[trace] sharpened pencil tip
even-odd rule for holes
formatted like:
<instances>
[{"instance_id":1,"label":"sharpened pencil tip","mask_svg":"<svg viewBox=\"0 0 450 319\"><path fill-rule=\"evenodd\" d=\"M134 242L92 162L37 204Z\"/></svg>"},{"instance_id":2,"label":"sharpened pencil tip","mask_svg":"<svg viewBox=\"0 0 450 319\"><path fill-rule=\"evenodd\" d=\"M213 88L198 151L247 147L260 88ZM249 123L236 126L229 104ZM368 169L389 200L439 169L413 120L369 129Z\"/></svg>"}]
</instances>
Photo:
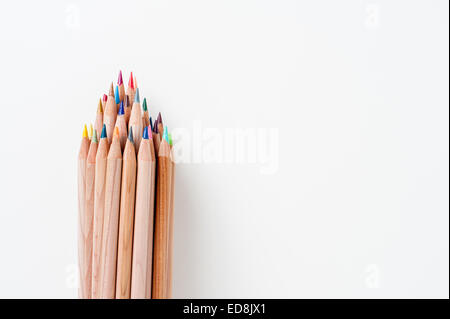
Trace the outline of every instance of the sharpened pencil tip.
<instances>
[{"instance_id":1,"label":"sharpened pencil tip","mask_svg":"<svg viewBox=\"0 0 450 319\"><path fill-rule=\"evenodd\" d=\"M149 139L148 131L148 127L146 126L145 125L143 132L143 137L141 138L145 139Z\"/></svg>"},{"instance_id":2,"label":"sharpened pencil tip","mask_svg":"<svg viewBox=\"0 0 450 319\"><path fill-rule=\"evenodd\" d=\"M122 100L120 103L119 112L118 110L118 115L124 115L124 103Z\"/></svg>"},{"instance_id":3,"label":"sharpened pencil tip","mask_svg":"<svg viewBox=\"0 0 450 319\"><path fill-rule=\"evenodd\" d=\"M118 86L116 86L115 91L115 100L116 104L119 104L120 102L119 90Z\"/></svg>"},{"instance_id":4,"label":"sharpened pencil tip","mask_svg":"<svg viewBox=\"0 0 450 319\"><path fill-rule=\"evenodd\" d=\"M128 138L130 141L130 142L134 143L132 129L132 127L130 127L129 131Z\"/></svg>"},{"instance_id":5,"label":"sharpened pencil tip","mask_svg":"<svg viewBox=\"0 0 450 319\"><path fill-rule=\"evenodd\" d=\"M101 138L107 138L106 126L104 123L103 126L101 134Z\"/></svg>"},{"instance_id":6,"label":"sharpened pencil tip","mask_svg":"<svg viewBox=\"0 0 450 319\"><path fill-rule=\"evenodd\" d=\"M114 97L114 87L112 81L111 83L109 93L109 95Z\"/></svg>"},{"instance_id":7,"label":"sharpened pencil tip","mask_svg":"<svg viewBox=\"0 0 450 319\"><path fill-rule=\"evenodd\" d=\"M90 140L91 138L92 140L93 131L93 127L91 123L89 126L88 136Z\"/></svg>"},{"instance_id":8,"label":"sharpened pencil tip","mask_svg":"<svg viewBox=\"0 0 450 319\"><path fill-rule=\"evenodd\" d=\"M135 101L133 102L140 103L139 90L137 87L135 95Z\"/></svg>"},{"instance_id":9,"label":"sharpened pencil tip","mask_svg":"<svg viewBox=\"0 0 450 319\"><path fill-rule=\"evenodd\" d=\"M143 110L145 113L148 109L147 106L147 102L145 97L143 100Z\"/></svg>"},{"instance_id":10,"label":"sharpened pencil tip","mask_svg":"<svg viewBox=\"0 0 450 319\"><path fill-rule=\"evenodd\" d=\"M105 93L103 96L103 101L106 102L107 101L107 97L108 97Z\"/></svg>"},{"instance_id":11,"label":"sharpened pencil tip","mask_svg":"<svg viewBox=\"0 0 450 319\"><path fill-rule=\"evenodd\" d=\"M152 130L150 125L146 128L148 128L149 139L152 139Z\"/></svg>"},{"instance_id":12,"label":"sharpened pencil tip","mask_svg":"<svg viewBox=\"0 0 450 319\"><path fill-rule=\"evenodd\" d=\"M161 113L159 112L157 117L157 121L159 125L160 124L163 125Z\"/></svg>"},{"instance_id":13,"label":"sharpened pencil tip","mask_svg":"<svg viewBox=\"0 0 450 319\"><path fill-rule=\"evenodd\" d=\"M82 135L83 138L88 138L88 133L87 126L88 125L84 124Z\"/></svg>"},{"instance_id":14,"label":"sharpened pencil tip","mask_svg":"<svg viewBox=\"0 0 450 319\"><path fill-rule=\"evenodd\" d=\"M97 143L98 142L97 135L97 131L95 130L94 129L93 134L91 142Z\"/></svg>"},{"instance_id":15,"label":"sharpened pencil tip","mask_svg":"<svg viewBox=\"0 0 450 319\"><path fill-rule=\"evenodd\" d=\"M128 88L129 87L132 89L136 88L134 86L133 74L131 71L129 80L128 84Z\"/></svg>"},{"instance_id":16,"label":"sharpened pencil tip","mask_svg":"<svg viewBox=\"0 0 450 319\"><path fill-rule=\"evenodd\" d=\"M153 131L153 127L152 118L150 115L149 120L149 122L150 130Z\"/></svg>"},{"instance_id":17,"label":"sharpened pencil tip","mask_svg":"<svg viewBox=\"0 0 450 319\"><path fill-rule=\"evenodd\" d=\"M169 145L172 146L173 145L172 136L169 132L168 136L169 140Z\"/></svg>"},{"instance_id":18,"label":"sharpened pencil tip","mask_svg":"<svg viewBox=\"0 0 450 319\"><path fill-rule=\"evenodd\" d=\"M113 136L118 137L119 135L119 128L116 126L114 130L114 132Z\"/></svg>"},{"instance_id":19,"label":"sharpened pencil tip","mask_svg":"<svg viewBox=\"0 0 450 319\"><path fill-rule=\"evenodd\" d=\"M122 73L120 69L119 71L118 81L117 83L119 86L123 84L123 82Z\"/></svg>"},{"instance_id":20,"label":"sharpened pencil tip","mask_svg":"<svg viewBox=\"0 0 450 319\"><path fill-rule=\"evenodd\" d=\"M168 130L167 126L165 126L164 129L163 138L167 141L165 142L169 143Z\"/></svg>"},{"instance_id":21,"label":"sharpened pencil tip","mask_svg":"<svg viewBox=\"0 0 450 319\"><path fill-rule=\"evenodd\" d=\"M97 111L97 113L103 113L102 102L101 97L99 100Z\"/></svg>"}]
</instances>

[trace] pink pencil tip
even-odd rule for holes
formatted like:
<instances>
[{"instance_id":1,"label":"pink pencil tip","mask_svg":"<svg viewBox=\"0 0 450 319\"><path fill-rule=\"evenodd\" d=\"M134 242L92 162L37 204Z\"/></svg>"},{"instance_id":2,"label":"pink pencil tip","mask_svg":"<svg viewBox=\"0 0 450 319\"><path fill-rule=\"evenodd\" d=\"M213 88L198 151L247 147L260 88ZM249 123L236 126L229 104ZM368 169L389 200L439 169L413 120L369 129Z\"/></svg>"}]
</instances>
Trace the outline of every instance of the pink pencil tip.
<instances>
[{"instance_id":1,"label":"pink pencil tip","mask_svg":"<svg viewBox=\"0 0 450 319\"><path fill-rule=\"evenodd\" d=\"M119 86L123 84L123 81L121 69L119 72L118 83Z\"/></svg>"},{"instance_id":2,"label":"pink pencil tip","mask_svg":"<svg viewBox=\"0 0 450 319\"><path fill-rule=\"evenodd\" d=\"M129 80L128 85L131 89L134 89L135 88L134 84L133 73L131 72Z\"/></svg>"},{"instance_id":3,"label":"pink pencil tip","mask_svg":"<svg viewBox=\"0 0 450 319\"><path fill-rule=\"evenodd\" d=\"M103 96L103 101L106 102L107 100L107 96L105 93Z\"/></svg>"}]
</instances>

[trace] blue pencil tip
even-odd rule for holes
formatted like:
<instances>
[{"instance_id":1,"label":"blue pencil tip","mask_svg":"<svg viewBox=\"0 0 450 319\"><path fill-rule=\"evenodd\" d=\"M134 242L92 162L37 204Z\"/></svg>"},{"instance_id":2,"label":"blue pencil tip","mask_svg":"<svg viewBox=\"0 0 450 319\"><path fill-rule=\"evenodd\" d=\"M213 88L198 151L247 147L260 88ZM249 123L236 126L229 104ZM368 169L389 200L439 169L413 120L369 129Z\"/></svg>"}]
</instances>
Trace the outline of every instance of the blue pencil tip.
<instances>
[{"instance_id":1,"label":"blue pencil tip","mask_svg":"<svg viewBox=\"0 0 450 319\"><path fill-rule=\"evenodd\" d=\"M133 136L132 127L131 126L129 130L128 139L133 143L134 143Z\"/></svg>"},{"instance_id":2,"label":"blue pencil tip","mask_svg":"<svg viewBox=\"0 0 450 319\"><path fill-rule=\"evenodd\" d=\"M117 85L115 88L115 100L116 104L119 104L120 102L120 100L118 87Z\"/></svg>"},{"instance_id":3,"label":"blue pencil tip","mask_svg":"<svg viewBox=\"0 0 450 319\"><path fill-rule=\"evenodd\" d=\"M101 134L101 139L106 138L107 138L106 126L104 123L103 126Z\"/></svg>"},{"instance_id":4,"label":"blue pencil tip","mask_svg":"<svg viewBox=\"0 0 450 319\"><path fill-rule=\"evenodd\" d=\"M143 132L143 139L149 139L148 131L148 127L146 126L145 125Z\"/></svg>"},{"instance_id":5,"label":"blue pencil tip","mask_svg":"<svg viewBox=\"0 0 450 319\"><path fill-rule=\"evenodd\" d=\"M124 103L122 100L120 103L119 112L118 110L118 115L124 115Z\"/></svg>"},{"instance_id":6,"label":"blue pencil tip","mask_svg":"<svg viewBox=\"0 0 450 319\"><path fill-rule=\"evenodd\" d=\"M134 103L135 102L140 103L139 90L139 88L136 88L135 99Z\"/></svg>"}]
</instances>

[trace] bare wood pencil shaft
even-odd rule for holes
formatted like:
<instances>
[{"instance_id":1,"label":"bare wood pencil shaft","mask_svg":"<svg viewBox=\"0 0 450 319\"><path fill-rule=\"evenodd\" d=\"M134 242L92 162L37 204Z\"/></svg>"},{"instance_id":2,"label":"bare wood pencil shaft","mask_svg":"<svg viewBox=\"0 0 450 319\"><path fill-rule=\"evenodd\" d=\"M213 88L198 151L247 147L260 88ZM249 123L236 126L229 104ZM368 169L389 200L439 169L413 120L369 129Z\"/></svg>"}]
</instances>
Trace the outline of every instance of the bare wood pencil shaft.
<instances>
[{"instance_id":1,"label":"bare wood pencil shaft","mask_svg":"<svg viewBox=\"0 0 450 319\"><path fill-rule=\"evenodd\" d=\"M167 294L168 298L172 298L173 276L173 244L174 230L173 232L174 224L174 193L175 171L175 165L172 152L171 150L170 159L171 178L170 185L170 196L169 219L169 236L168 269L168 281Z\"/></svg>"},{"instance_id":2,"label":"bare wood pencil shaft","mask_svg":"<svg viewBox=\"0 0 450 319\"><path fill-rule=\"evenodd\" d=\"M85 267L86 251L86 238L85 234L87 230L87 225L88 225L85 211L86 205L85 201L86 199L86 163L89 146L89 141L87 137L83 137L80 148L78 160L78 208L79 212L78 217L78 262L80 275L79 298L88 298L89 296L85 278L87 270Z\"/></svg>"},{"instance_id":3,"label":"bare wood pencil shaft","mask_svg":"<svg viewBox=\"0 0 450 319\"><path fill-rule=\"evenodd\" d=\"M168 261L168 235L169 227L170 185L170 149L168 143L164 140L162 140L159 149L159 153L157 167L157 178L156 201L154 241L153 279L152 286L152 298L159 299L167 298L167 287L168 273L167 269Z\"/></svg>"},{"instance_id":4,"label":"bare wood pencil shaft","mask_svg":"<svg viewBox=\"0 0 450 319\"><path fill-rule=\"evenodd\" d=\"M154 155L151 151L149 139L142 139L140 149L138 155L136 195L135 221L134 232L132 273L131 298L151 298L152 264L153 240L154 185L155 175L155 167L156 163Z\"/></svg>"},{"instance_id":5,"label":"bare wood pencil shaft","mask_svg":"<svg viewBox=\"0 0 450 319\"><path fill-rule=\"evenodd\" d=\"M101 294L102 298L111 299L115 299L116 270L117 258L118 227L119 223L120 196L121 186L122 162L122 155L119 140L115 135L108 154L107 161L105 195L105 206L103 224L102 246L101 257Z\"/></svg>"},{"instance_id":6,"label":"bare wood pencil shaft","mask_svg":"<svg viewBox=\"0 0 450 319\"><path fill-rule=\"evenodd\" d=\"M95 162L98 143L92 141L90 144L87 160L86 169L86 184L85 221L83 234L84 238L85 251L83 268L85 273L80 274L82 282L86 285L85 289L86 293L86 298L92 298L92 256L93 234L94 199L95 181Z\"/></svg>"},{"instance_id":7,"label":"bare wood pencil shaft","mask_svg":"<svg viewBox=\"0 0 450 319\"><path fill-rule=\"evenodd\" d=\"M106 138L99 139L100 140L96 156L95 171L95 183L94 206L93 237L92 287L92 298L96 299L101 298L101 256L102 244L103 222L104 215L105 195L106 172L108 149L108 142Z\"/></svg>"},{"instance_id":8,"label":"bare wood pencil shaft","mask_svg":"<svg viewBox=\"0 0 450 319\"><path fill-rule=\"evenodd\" d=\"M123 161L122 182L121 193L120 214L119 225L118 250L117 272L116 289L116 299L126 299L130 298L131 278L132 252L133 237L134 217L135 192L136 180L136 158L135 149L133 143L128 139L124 150Z\"/></svg>"},{"instance_id":9,"label":"bare wood pencil shaft","mask_svg":"<svg viewBox=\"0 0 450 319\"><path fill-rule=\"evenodd\" d=\"M141 107L140 103L136 102L135 102L131 111L131 116L130 116L128 129L129 131L131 127L132 128L133 136L136 152L140 151L139 150L140 143L142 138L143 130Z\"/></svg>"},{"instance_id":10,"label":"bare wood pencil shaft","mask_svg":"<svg viewBox=\"0 0 450 319\"><path fill-rule=\"evenodd\" d=\"M116 125L115 125L119 130L119 137L121 148L122 152L123 151L126 143L128 133L127 126L125 120L125 116L123 115L118 115L116 121Z\"/></svg>"}]
</instances>

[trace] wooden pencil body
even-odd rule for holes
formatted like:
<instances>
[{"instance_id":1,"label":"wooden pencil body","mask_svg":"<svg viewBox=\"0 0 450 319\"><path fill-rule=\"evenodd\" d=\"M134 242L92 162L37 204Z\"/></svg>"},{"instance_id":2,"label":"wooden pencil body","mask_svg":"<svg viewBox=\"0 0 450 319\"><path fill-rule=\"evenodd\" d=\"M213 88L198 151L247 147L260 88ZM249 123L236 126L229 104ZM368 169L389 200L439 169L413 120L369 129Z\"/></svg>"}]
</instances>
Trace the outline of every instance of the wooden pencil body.
<instances>
[{"instance_id":1,"label":"wooden pencil body","mask_svg":"<svg viewBox=\"0 0 450 319\"><path fill-rule=\"evenodd\" d=\"M144 298L149 299L151 297L153 238L154 187L156 163L155 158L150 149L150 144L148 139L142 139L141 146L138 155L136 195L135 221L133 247L131 298Z\"/></svg>"},{"instance_id":2,"label":"wooden pencil body","mask_svg":"<svg viewBox=\"0 0 450 319\"><path fill-rule=\"evenodd\" d=\"M102 138L99 143L99 144L96 156L95 171L95 182L94 205L93 236L93 246L92 250L93 254L92 267L92 298L97 299L101 298L101 259L102 241L103 225L105 202L105 191L106 173L108 149L108 142L106 138Z\"/></svg>"},{"instance_id":3,"label":"wooden pencil body","mask_svg":"<svg viewBox=\"0 0 450 319\"><path fill-rule=\"evenodd\" d=\"M123 158L122 183L121 194L119 226L118 249L117 271L116 288L116 299L126 299L130 298L131 278L132 252L133 237L134 217L135 192L136 180L136 156L133 143L128 140L125 147Z\"/></svg>"},{"instance_id":4,"label":"wooden pencil body","mask_svg":"<svg viewBox=\"0 0 450 319\"><path fill-rule=\"evenodd\" d=\"M157 166L157 177L155 223L154 228L154 251L153 270L152 293L152 298L159 299L167 298L168 262L168 240L169 222L170 192L170 182L171 178L170 173L170 162L169 153L170 151L168 143L163 139L160 145Z\"/></svg>"},{"instance_id":5,"label":"wooden pencil body","mask_svg":"<svg viewBox=\"0 0 450 319\"><path fill-rule=\"evenodd\" d=\"M86 236L88 224L85 211L86 205L86 167L87 155L89 147L89 139L83 136L80 148L78 160L78 211L79 209L78 218L78 264L80 276L79 293L79 298L86 299L84 298L89 298L88 287L85 279L86 267L85 269L86 249Z\"/></svg>"},{"instance_id":6,"label":"wooden pencil body","mask_svg":"<svg viewBox=\"0 0 450 319\"><path fill-rule=\"evenodd\" d=\"M86 298L92 298L92 256L93 234L94 201L95 193L95 162L98 143L92 141L90 144L86 165L86 185L85 218L83 228L84 251L83 268L83 273L80 273L81 280L85 286L84 288Z\"/></svg>"},{"instance_id":7,"label":"wooden pencil body","mask_svg":"<svg viewBox=\"0 0 450 319\"><path fill-rule=\"evenodd\" d=\"M114 136L107 159L106 179L105 188L105 206L103 224L101 260L101 297L107 299L115 299L116 269L119 216L121 184L122 164L122 155L118 138Z\"/></svg>"},{"instance_id":8,"label":"wooden pencil body","mask_svg":"<svg viewBox=\"0 0 450 319\"><path fill-rule=\"evenodd\" d=\"M170 168L171 172L170 174L171 178L170 185L170 195L169 218L169 235L168 268L168 277L167 284L168 282L167 293L167 298L172 298L173 274L173 244L174 230L173 232L174 226L174 193L175 171L175 164L173 158L173 154L171 150L170 159Z\"/></svg>"}]
</instances>

